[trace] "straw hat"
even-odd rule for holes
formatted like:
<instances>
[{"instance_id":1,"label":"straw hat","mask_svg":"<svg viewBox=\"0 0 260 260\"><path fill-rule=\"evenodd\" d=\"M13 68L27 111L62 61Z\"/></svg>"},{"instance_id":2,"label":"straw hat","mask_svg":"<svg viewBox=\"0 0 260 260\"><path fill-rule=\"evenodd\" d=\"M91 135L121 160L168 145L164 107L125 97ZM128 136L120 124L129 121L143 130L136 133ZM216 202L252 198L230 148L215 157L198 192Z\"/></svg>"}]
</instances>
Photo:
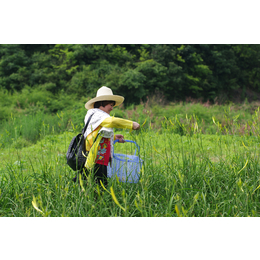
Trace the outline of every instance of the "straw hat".
<instances>
[{"instance_id":1,"label":"straw hat","mask_svg":"<svg viewBox=\"0 0 260 260\"><path fill-rule=\"evenodd\" d=\"M85 108L87 109L91 109L94 108L94 103L98 101L115 101L115 106L117 106L121 104L124 100L124 97L116 95L113 95L113 93L111 89L105 86L104 86L97 90L97 92L96 97L90 100L85 104Z\"/></svg>"}]
</instances>

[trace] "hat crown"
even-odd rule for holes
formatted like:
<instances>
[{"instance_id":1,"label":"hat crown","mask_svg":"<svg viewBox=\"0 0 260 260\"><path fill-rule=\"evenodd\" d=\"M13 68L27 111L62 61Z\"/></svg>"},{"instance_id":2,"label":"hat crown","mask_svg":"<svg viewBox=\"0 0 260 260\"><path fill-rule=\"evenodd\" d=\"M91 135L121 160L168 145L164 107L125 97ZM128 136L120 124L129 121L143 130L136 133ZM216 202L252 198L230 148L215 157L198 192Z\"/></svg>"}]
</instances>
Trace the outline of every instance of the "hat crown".
<instances>
[{"instance_id":1,"label":"hat crown","mask_svg":"<svg viewBox=\"0 0 260 260\"><path fill-rule=\"evenodd\" d=\"M113 95L113 93L111 89L105 86L104 86L99 89L98 90L95 98L93 98L86 103L85 106L86 109L90 109L94 108L94 103L100 101L115 101L115 106L117 106L121 104L124 100L124 97L116 95Z\"/></svg>"},{"instance_id":2,"label":"hat crown","mask_svg":"<svg viewBox=\"0 0 260 260\"><path fill-rule=\"evenodd\" d=\"M98 90L96 96L97 97L108 95L113 95L113 93L111 89L105 86L104 86L99 89Z\"/></svg>"}]
</instances>

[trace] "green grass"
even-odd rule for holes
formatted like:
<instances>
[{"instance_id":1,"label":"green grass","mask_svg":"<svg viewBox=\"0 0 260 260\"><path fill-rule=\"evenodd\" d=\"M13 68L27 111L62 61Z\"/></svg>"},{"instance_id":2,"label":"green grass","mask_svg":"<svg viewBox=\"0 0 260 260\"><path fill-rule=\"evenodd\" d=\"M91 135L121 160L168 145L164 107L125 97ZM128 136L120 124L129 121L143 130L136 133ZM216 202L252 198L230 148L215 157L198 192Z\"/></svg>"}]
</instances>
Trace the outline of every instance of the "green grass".
<instances>
[{"instance_id":1,"label":"green grass","mask_svg":"<svg viewBox=\"0 0 260 260\"><path fill-rule=\"evenodd\" d=\"M200 132L204 134L214 134L218 132L222 134L229 134L244 135L248 133L257 135L259 128L258 126L259 114L258 108L260 104L256 102L249 104L244 103L239 105L233 104L219 106L200 103L186 103L157 104L155 98L146 103L125 108L121 106L114 109L111 114L118 117L125 118L138 122L143 125L143 129L152 129L160 132L162 128L166 128L168 125L175 126L170 130L174 133L184 135L194 133L198 127ZM65 110L50 115L47 110L40 108L30 110L26 109L21 110L19 114L10 114L9 118L4 120L0 120L0 147L26 147L31 145L42 139L46 135L62 134L65 131L80 130L83 126L84 118L86 111L83 102L70 106ZM215 124L213 123L214 118Z\"/></svg>"},{"instance_id":2,"label":"green grass","mask_svg":"<svg viewBox=\"0 0 260 260\"><path fill-rule=\"evenodd\" d=\"M0 128L0 154L1 158L0 171L0 216L158 216L259 216L259 166L258 162L259 154L260 132L259 109L253 105L245 104L241 107L232 104L228 106L209 106L205 104L177 104L162 107L146 103L125 109L121 108L114 109L114 115L135 120L142 124L141 130L136 132L117 131L124 134L126 139L135 140L140 147L140 156L144 161L144 166L139 183L135 184L127 183L121 183L114 179L110 180L106 191L91 181L83 188L71 181L75 174L66 164L66 151L72 137L81 130L85 109L60 112L55 115L45 114L41 112L13 117L3 122ZM135 149L134 144L115 144L115 152L133 154Z\"/></svg>"},{"instance_id":3,"label":"green grass","mask_svg":"<svg viewBox=\"0 0 260 260\"><path fill-rule=\"evenodd\" d=\"M137 217L142 216L156 217L197 216L207 217L220 216L260 216L259 197L260 193L259 184L259 151L260 139L257 130L259 125L258 118L251 118L252 126L246 133L239 134L239 126L233 123L229 130L233 128L233 133L225 134L224 128L215 121L215 134L203 134L198 123L198 127L193 123L184 120L181 126L182 132L177 133L176 122L164 120L160 129L154 129L152 123L146 127L147 121L139 132L119 131L124 134L126 139L134 140L140 145L140 156L144 161L144 167L138 184L124 183L109 179L107 190L97 186L90 180L87 186L81 187L71 181L75 174L66 164L65 154L69 143L75 132L67 131L61 134L50 133L44 135L36 143L26 147L19 146L19 144L2 147L0 151L1 158L0 171L0 216L14 216L18 217L29 216L59 216L100 216L104 217L117 216ZM127 153L133 153L135 148L133 144L116 144L114 152ZM38 208L39 212L32 204L33 199Z\"/></svg>"}]
</instances>

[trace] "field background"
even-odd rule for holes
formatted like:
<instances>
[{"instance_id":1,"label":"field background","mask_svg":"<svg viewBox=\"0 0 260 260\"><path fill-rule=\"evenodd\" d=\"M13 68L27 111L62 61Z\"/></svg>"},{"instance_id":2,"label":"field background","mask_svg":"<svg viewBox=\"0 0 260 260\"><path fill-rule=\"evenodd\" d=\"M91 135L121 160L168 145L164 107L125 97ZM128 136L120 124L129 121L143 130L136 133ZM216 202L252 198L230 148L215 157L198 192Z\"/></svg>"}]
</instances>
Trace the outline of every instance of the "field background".
<instances>
[{"instance_id":1,"label":"field background","mask_svg":"<svg viewBox=\"0 0 260 260\"><path fill-rule=\"evenodd\" d=\"M260 44L0 44L0 216L103 216L143 216L197 216L259 216L259 152L260 48ZM144 162L140 175L140 180L138 184L120 183L115 179L111 179L107 188L97 187L90 179L87 186L72 183L73 173L66 164L66 152L71 138L81 131L86 110L83 105L96 95L97 89L104 85L111 88L115 94L125 96L125 102L113 110L112 115L141 123L140 131L116 131L124 134L126 139L135 140L140 147L140 157ZM114 147L116 152L132 154L135 148L132 144L119 144Z\"/></svg>"},{"instance_id":2,"label":"field background","mask_svg":"<svg viewBox=\"0 0 260 260\"><path fill-rule=\"evenodd\" d=\"M0 45L0 165L1 169L0 198L0 216L48 216L75 215L79 216L98 215L123 216L127 215L192 216L248 216L259 216L257 202L259 198L257 161L253 159L258 150L257 122L254 111L258 109L259 93L259 39L256 28L258 8L252 8L255 3L247 5L229 3L212 5L201 2L177 2L173 5L141 2L125 6L114 1L111 3L78 3L70 5L53 2L49 5L33 6L30 2L20 3L7 2L3 3L1 40L5 43L16 43ZM256 257L258 218L128 218L5 218L1 217L1 235L2 255L24 257L28 259L57 257L65 259L92 255L99 259L104 251L106 258L166 258L179 256L183 259L198 257L202 259L236 258L241 259ZM129 204L130 210L125 211L117 205L111 195L105 192L100 199L93 186L83 195L79 186L75 187L70 183L73 173L64 165L65 139L62 135L73 135L73 121L75 133L82 128L85 102L96 94L96 90L103 85L111 87L115 93L126 97L125 107L118 110L116 114L145 123L139 133L124 133L127 137L138 140L145 163L146 187L140 184L125 186L112 182L116 197L125 210ZM157 104L144 107L139 100L146 104L148 96L157 91ZM167 158L163 147L168 147L167 156L174 158L170 166L178 171L163 168ZM114 45L102 44L98 46L91 44L48 44L65 42L96 43L126 43ZM177 142L170 146L164 137L168 131L172 132L171 138ZM102 236L106 240L102 253L97 242ZM192 44L126 44L135 43L196 43ZM163 92L167 99L165 105L158 102ZM189 144L195 145L198 157L191 153L193 149ZM41 211L36 210L32 205L33 196L38 207ZM162 124L165 112L170 122ZM155 171L159 178L147 179ZM84 241L83 251L76 246ZM49 43L45 44L16 44L23 43ZM147 148L142 145L150 139ZM217 43L247 43L243 44L221 44ZM117 150L125 148L118 145Z\"/></svg>"},{"instance_id":3,"label":"field background","mask_svg":"<svg viewBox=\"0 0 260 260\"><path fill-rule=\"evenodd\" d=\"M0 190L1 216L99 216L103 217L114 216L167 216L171 217L178 216L225 216L259 216L259 140L259 114L258 103L245 103L237 105L231 103L227 105L211 105L202 102L170 103L166 105L156 104L154 97L148 102L135 106L114 108L112 115L128 118L141 123L141 129L137 131L116 130L123 133L126 139L135 140L140 147L140 156L144 161L144 166L140 174L140 181L136 184L118 182L116 179L109 179L107 190L97 186L90 180L89 184L81 186L72 182L75 173L67 166L65 157L68 145L72 137L82 129L84 116L87 111L83 108L73 112L69 111L60 112L55 115L50 115L39 112L34 115L13 117L3 123L1 128L0 143L1 162L0 169ZM115 152L133 154L135 149L134 144L115 144Z\"/></svg>"}]
</instances>

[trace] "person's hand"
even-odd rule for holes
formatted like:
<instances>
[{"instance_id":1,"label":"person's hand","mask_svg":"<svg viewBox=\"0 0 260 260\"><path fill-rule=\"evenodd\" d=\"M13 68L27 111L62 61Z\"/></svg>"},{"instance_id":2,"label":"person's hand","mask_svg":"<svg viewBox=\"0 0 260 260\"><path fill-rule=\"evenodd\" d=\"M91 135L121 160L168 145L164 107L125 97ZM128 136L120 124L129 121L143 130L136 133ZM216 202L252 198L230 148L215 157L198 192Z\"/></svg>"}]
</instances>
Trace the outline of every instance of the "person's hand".
<instances>
[{"instance_id":1,"label":"person's hand","mask_svg":"<svg viewBox=\"0 0 260 260\"><path fill-rule=\"evenodd\" d=\"M115 140L119 140L119 143L124 143L125 142L124 137L124 136L120 134L116 134L118 135L115 135Z\"/></svg>"},{"instance_id":2,"label":"person's hand","mask_svg":"<svg viewBox=\"0 0 260 260\"><path fill-rule=\"evenodd\" d=\"M136 122L133 122L133 130L139 130L140 129L140 125Z\"/></svg>"}]
</instances>

